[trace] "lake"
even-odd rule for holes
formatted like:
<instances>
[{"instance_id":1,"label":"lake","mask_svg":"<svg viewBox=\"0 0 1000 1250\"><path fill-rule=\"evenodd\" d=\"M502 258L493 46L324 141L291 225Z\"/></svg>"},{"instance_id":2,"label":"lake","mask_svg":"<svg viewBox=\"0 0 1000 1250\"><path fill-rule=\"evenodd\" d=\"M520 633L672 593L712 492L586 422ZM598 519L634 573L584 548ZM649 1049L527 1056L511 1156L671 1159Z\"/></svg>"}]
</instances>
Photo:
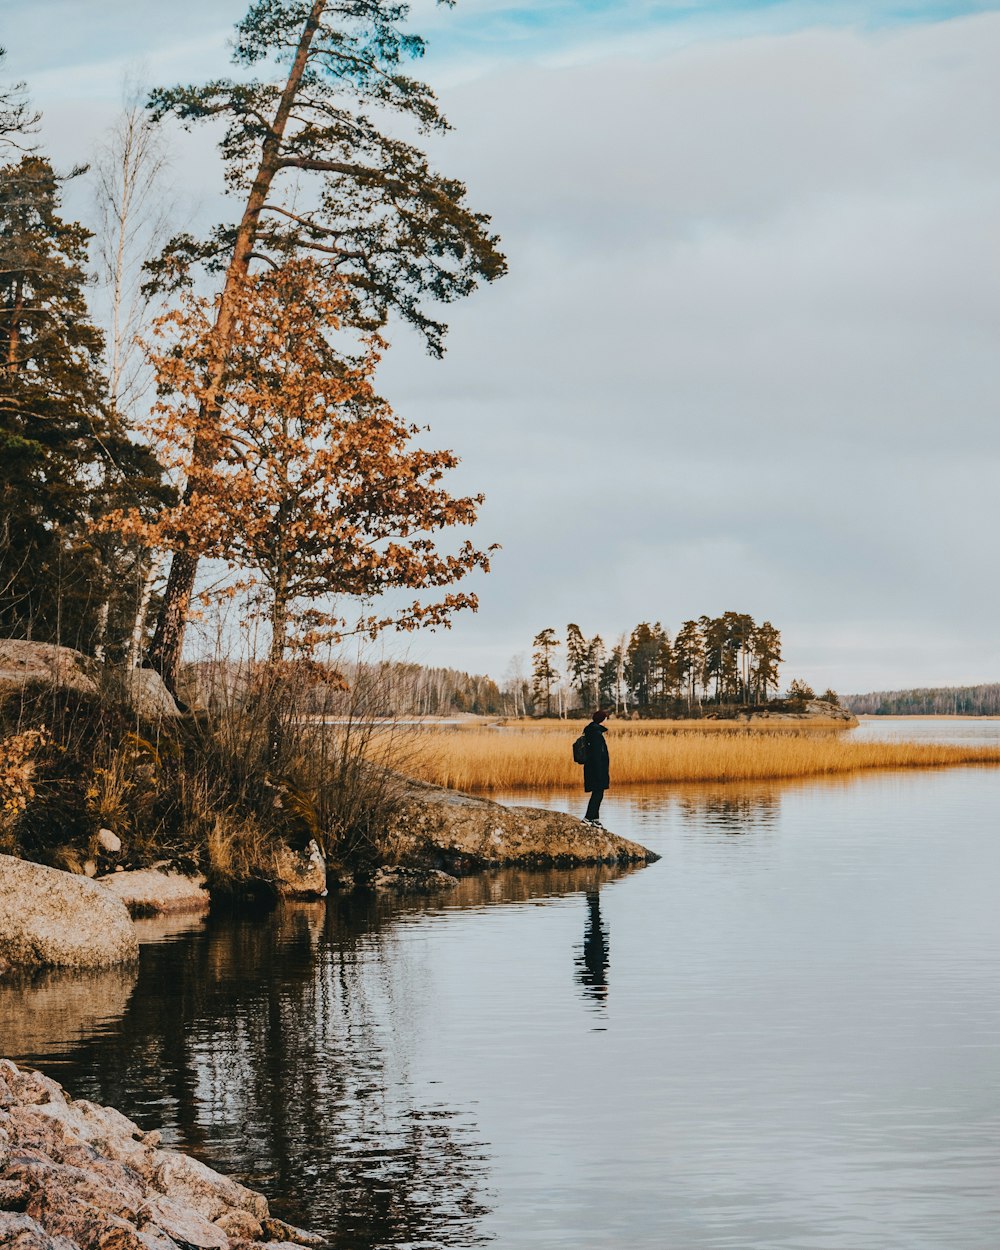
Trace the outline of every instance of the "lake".
<instances>
[{"instance_id":1,"label":"lake","mask_svg":"<svg viewBox=\"0 0 1000 1250\"><path fill-rule=\"evenodd\" d=\"M869 775L835 782L610 791L602 814L608 827L659 850L660 862L634 871L505 872L465 881L454 893L416 902L356 897L282 907L268 918L214 916L206 923L141 922L144 943L139 970L79 978L42 977L29 987L0 989L0 1052L42 1068L79 1095L114 1104L145 1126L268 1194L279 1215L329 1232L331 1247L664 1249L691 1250L994 1250L1000 1228L1000 845L1000 769ZM856 734L913 736L1000 735L1000 721L865 721ZM582 812L581 793L512 799Z\"/></svg>"}]
</instances>

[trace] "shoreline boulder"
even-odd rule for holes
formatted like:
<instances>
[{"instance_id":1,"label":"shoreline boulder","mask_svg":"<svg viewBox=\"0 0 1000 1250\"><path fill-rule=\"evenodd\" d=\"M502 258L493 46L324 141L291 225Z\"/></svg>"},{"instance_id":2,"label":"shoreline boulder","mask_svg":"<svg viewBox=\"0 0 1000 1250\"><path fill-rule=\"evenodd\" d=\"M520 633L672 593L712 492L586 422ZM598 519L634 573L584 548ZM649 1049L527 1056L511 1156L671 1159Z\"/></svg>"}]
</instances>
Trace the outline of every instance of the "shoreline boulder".
<instances>
[{"instance_id":1,"label":"shoreline boulder","mask_svg":"<svg viewBox=\"0 0 1000 1250\"><path fill-rule=\"evenodd\" d=\"M100 968L138 960L138 940L124 903L87 878L0 854L0 971L43 967Z\"/></svg>"},{"instance_id":2,"label":"shoreline boulder","mask_svg":"<svg viewBox=\"0 0 1000 1250\"><path fill-rule=\"evenodd\" d=\"M13 1245L25 1250L93 1250L97 1247L148 1250L248 1250L252 1247L321 1246L325 1239L272 1218L266 1198L187 1155L162 1148L159 1131L145 1132L116 1109L69 1097L55 1081L0 1058L0 1245Z\"/></svg>"},{"instance_id":3,"label":"shoreline boulder","mask_svg":"<svg viewBox=\"0 0 1000 1250\"><path fill-rule=\"evenodd\" d=\"M205 878L199 874L193 876L153 866L147 869L117 872L96 878L96 883L123 903L133 918L206 911L211 904Z\"/></svg>"},{"instance_id":4,"label":"shoreline boulder","mask_svg":"<svg viewBox=\"0 0 1000 1250\"><path fill-rule=\"evenodd\" d=\"M661 857L655 852L611 832L585 824L580 818L542 808L500 805L496 802L428 784L409 782L391 828L397 845L394 858L401 867L442 868L447 872L468 872L505 865L558 866L653 863Z\"/></svg>"}]
</instances>

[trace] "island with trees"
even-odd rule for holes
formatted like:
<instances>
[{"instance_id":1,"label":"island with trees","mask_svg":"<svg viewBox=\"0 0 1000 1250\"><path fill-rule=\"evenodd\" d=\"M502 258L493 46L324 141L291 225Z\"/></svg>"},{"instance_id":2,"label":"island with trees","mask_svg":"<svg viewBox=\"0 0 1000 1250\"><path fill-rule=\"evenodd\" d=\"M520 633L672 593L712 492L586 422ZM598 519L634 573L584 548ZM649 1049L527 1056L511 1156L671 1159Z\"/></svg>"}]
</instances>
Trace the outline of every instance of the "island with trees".
<instances>
[{"instance_id":1,"label":"island with trees","mask_svg":"<svg viewBox=\"0 0 1000 1250\"><path fill-rule=\"evenodd\" d=\"M717 617L705 615L684 621L673 636L659 623L642 622L609 644L599 635L587 638L577 623L567 625L564 639L552 628L542 629L533 639L531 678L522 677L521 711L540 716L564 716L605 706L619 715L670 719L701 718L728 719L787 714L800 715L807 709L835 720L852 721L852 714L841 708L837 693L828 689L818 696L804 679L792 679L784 696L779 698L779 667L782 661L781 634L769 620L758 624L750 614L728 611Z\"/></svg>"}]
</instances>

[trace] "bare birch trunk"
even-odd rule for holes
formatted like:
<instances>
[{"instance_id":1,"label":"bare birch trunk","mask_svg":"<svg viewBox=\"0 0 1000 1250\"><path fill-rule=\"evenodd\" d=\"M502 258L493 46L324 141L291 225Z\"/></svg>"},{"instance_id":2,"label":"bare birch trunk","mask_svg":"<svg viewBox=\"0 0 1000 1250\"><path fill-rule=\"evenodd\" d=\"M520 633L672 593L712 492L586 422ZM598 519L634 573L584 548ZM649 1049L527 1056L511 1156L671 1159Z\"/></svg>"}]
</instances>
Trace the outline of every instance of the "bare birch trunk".
<instances>
[{"instance_id":1,"label":"bare birch trunk","mask_svg":"<svg viewBox=\"0 0 1000 1250\"><path fill-rule=\"evenodd\" d=\"M164 558L161 553L153 558L145 576L137 608L126 656L126 668L129 672L140 665L142 642L148 609L156 579L162 567Z\"/></svg>"}]
</instances>

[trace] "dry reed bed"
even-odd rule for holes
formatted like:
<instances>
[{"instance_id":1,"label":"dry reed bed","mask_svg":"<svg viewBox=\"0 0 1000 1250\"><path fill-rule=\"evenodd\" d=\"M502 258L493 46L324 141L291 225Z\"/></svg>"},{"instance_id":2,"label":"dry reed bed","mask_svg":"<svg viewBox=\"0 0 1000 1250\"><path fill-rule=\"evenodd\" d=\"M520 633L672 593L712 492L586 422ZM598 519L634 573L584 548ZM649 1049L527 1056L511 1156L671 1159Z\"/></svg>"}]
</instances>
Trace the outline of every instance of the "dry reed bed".
<instances>
[{"instance_id":1,"label":"dry reed bed","mask_svg":"<svg viewBox=\"0 0 1000 1250\"><path fill-rule=\"evenodd\" d=\"M860 771L1000 764L1000 747L928 744L903 742L846 742L840 735L736 730L725 732L655 732L623 725L609 730L612 785L696 782L748 782L835 775ZM571 759L570 745L578 727L564 724L562 735L547 729L502 731L473 729L455 732L428 730L419 734L419 748L408 761L407 771L422 780L457 790L488 792L580 787L583 772Z\"/></svg>"}]
</instances>

